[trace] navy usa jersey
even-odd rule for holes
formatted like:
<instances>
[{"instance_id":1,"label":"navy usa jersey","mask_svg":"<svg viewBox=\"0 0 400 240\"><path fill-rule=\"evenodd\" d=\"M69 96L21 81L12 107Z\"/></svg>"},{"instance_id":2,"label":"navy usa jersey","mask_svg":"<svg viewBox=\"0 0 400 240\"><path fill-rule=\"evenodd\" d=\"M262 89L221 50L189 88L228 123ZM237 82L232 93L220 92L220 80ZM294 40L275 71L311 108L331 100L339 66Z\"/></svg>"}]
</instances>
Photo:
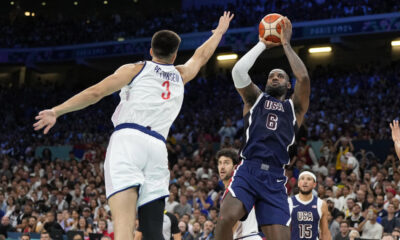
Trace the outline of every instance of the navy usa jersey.
<instances>
[{"instance_id":1,"label":"navy usa jersey","mask_svg":"<svg viewBox=\"0 0 400 240\"><path fill-rule=\"evenodd\" d=\"M286 99L285 101L281 101L265 93L262 93L244 119L245 125L245 138L246 142L241 153L241 158L245 160L261 162L264 166L268 167L282 168L282 175L283 173L283 166L289 163L290 160L288 150L290 146L294 143L295 137L295 129L297 126L293 103L291 99Z\"/></svg>"},{"instance_id":2,"label":"navy usa jersey","mask_svg":"<svg viewBox=\"0 0 400 240\"><path fill-rule=\"evenodd\" d=\"M290 197L289 203L291 210L291 240L299 240L303 239L312 240L319 240L319 224L322 214L322 205L323 201L317 197L313 196L313 197L310 201L306 202L301 201L297 195Z\"/></svg>"}]
</instances>

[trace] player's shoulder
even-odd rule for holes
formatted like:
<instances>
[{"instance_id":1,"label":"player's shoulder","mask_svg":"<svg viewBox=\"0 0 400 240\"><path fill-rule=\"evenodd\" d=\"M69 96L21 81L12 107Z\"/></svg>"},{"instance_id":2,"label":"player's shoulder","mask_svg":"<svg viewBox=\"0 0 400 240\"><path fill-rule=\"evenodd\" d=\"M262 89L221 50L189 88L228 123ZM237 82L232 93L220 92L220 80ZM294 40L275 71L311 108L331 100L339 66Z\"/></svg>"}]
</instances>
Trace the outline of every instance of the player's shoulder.
<instances>
[{"instance_id":1,"label":"player's shoulder","mask_svg":"<svg viewBox=\"0 0 400 240\"><path fill-rule=\"evenodd\" d=\"M121 71L136 71L141 69L145 66L146 62L147 61L137 61L139 62L132 63L128 63L120 66L116 71L116 72Z\"/></svg>"}]
</instances>

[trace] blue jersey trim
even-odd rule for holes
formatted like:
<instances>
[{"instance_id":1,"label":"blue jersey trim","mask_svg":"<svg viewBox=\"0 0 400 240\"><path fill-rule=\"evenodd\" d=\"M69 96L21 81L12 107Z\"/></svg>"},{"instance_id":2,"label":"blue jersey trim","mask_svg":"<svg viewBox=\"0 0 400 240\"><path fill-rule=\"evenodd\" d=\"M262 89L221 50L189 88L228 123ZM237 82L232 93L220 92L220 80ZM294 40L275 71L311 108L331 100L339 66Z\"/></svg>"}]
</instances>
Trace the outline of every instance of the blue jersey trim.
<instances>
[{"instance_id":1,"label":"blue jersey trim","mask_svg":"<svg viewBox=\"0 0 400 240\"><path fill-rule=\"evenodd\" d=\"M138 77L145 67L146 65L146 61L144 61L144 64L142 68L137 74L137 75L133 77L131 81L130 81L128 85L130 85L134 80L134 78L135 80L137 76Z\"/></svg>"},{"instance_id":2,"label":"blue jersey trim","mask_svg":"<svg viewBox=\"0 0 400 240\"><path fill-rule=\"evenodd\" d=\"M120 192L127 190L131 188L138 187L138 193L139 191L140 184L135 184L117 191L111 194L109 194L111 195L107 197L107 201L108 200L114 195ZM138 194L139 196L139 193Z\"/></svg>"},{"instance_id":3,"label":"blue jersey trim","mask_svg":"<svg viewBox=\"0 0 400 240\"><path fill-rule=\"evenodd\" d=\"M132 123L123 123L118 125L117 125L114 130L115 131L117 131L125 128L129 128L138 130L144 133L154 137L164 142L165 143L166 141L164 137L162 135L155 131L151 130L146 127L142 126L138 124Z\"/></svg>"},{"instance_id":4,"label":"blue jersey trim","mask_svg":"<svg viewBox=\"0 0 400 240\"><path fill-rule=\"evenodd\" d=\"M156 62L151 60L151 62L152 62L159 65L169 66L173 66L173 64L165 64Z\"/></svg>"}]
</instances>

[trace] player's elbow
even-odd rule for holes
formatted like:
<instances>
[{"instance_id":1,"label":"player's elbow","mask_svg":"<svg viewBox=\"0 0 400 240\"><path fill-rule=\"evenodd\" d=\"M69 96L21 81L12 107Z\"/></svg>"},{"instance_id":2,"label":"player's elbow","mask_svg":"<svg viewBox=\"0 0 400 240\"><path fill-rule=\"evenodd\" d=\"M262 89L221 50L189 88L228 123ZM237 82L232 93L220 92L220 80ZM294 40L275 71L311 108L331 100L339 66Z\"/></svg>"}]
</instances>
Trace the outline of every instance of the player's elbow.
<instances>
[{"instance_id":1,"label":"player's elbow","mask_svg":"<svg viewBox=\"0 0 400 240\"><path fill-rule=\"evenodd\" d=\"M242 65L240 59L234 66L232 70L232 76L237 75L235 76L240 76L241 73L246 73L248 72L248 68L247 70L243 65L243 63Z\"/></svg>"}]
</instances>

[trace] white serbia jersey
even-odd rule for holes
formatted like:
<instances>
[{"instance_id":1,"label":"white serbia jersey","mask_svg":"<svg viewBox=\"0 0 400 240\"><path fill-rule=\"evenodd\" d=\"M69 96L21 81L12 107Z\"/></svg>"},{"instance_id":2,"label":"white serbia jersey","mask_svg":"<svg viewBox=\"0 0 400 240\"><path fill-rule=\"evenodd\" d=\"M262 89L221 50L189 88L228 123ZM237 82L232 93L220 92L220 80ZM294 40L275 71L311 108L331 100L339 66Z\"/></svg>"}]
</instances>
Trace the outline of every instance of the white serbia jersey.
<instances>
[{"instance_id":1,"label":"white serbia jersey","mask_svg":"<svg viewBox=\"0 0 400 240\"><path fill-rule=\"evenodd\" d=\"M233 236L235 238L233 239L248 240L262 240L261 236L258 235L259 231L258 230L258 224L255 213L254 207L253 207L245 221L239 221L239 222Z\"/></svg>"},{"instance_id":2,"label":"white serbia jersey","mask_svg":"<svg viewBox=\"0 0 400 240\"><path fill-rule=\"evenodd\" d=\"M121 100L112 117L112 121L115 127L120 124L125 123L133 123L148 127L162 135L166 139L168 135L170 127L180 111L182 105L184 94L184 84L181 75L174 65L170 64L160 64L150 61L145 61L142 70L134 77L130 83L121 89L120 96Z\"/></svg>"}]
</instances>

